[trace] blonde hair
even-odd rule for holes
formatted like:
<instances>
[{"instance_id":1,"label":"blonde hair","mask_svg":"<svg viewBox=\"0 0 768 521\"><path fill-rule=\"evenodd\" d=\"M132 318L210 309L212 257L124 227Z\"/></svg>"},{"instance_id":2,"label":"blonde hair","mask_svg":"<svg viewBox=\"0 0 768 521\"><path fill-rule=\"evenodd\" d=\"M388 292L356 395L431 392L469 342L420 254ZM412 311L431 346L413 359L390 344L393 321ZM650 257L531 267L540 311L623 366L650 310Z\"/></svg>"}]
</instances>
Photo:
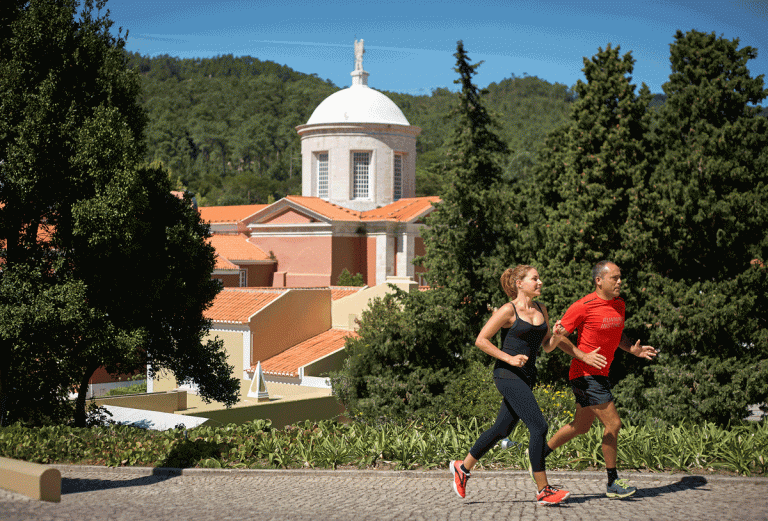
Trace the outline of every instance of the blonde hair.
<instances>
[{"instance_id":1,"label":"blonde hair","mask_svg":"<svg viewBox=\"0 0 768 521\"><path fill-rule=\"evenodd\" d=\"M529 265L518 265L514 268L509 268L502 273L501 278L501 284L504 291L511 300L517 297L518 289L516 283L517 280L522 280L533 267Z\"/></svg>"}]
</instances>

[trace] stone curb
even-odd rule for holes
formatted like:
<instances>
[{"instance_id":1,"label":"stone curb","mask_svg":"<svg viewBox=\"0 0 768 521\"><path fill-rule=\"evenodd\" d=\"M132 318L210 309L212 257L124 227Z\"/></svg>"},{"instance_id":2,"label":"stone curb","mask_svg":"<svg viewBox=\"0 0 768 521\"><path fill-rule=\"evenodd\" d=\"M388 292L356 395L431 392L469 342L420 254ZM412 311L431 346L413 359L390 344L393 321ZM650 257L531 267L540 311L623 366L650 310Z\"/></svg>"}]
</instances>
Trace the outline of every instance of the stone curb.
<instances>
[{"instance_id":1,"label":"stone curb","mask_svg":"<svg viewBox=\"0 0 768 521\"><path fill-rule=\"evenodd\" d=\"M149 476L215 476L219 475L244 476L270 475L274 476L291 475L308 475L350 477L415 478L440 479L450 475L448 470L439 469L423 471L357 470L301 469L218 469L196 468L138 467L111 467L82 465L48 464L47 466L61 471L101 473L106 474ZM687 473L661 473L621 471L622 476L631 480L654 481L678 481L684 478L698 478L707 482L716 481L759 484L768 485L768 477L754 477L730 476ZM605 480L605 471L547 471L548 477L563 479L582 479ZM476 479L485 479L503 477L528 477L527 471L487 470L479 470L471 478Z\"/></svg>"}]
</instances>

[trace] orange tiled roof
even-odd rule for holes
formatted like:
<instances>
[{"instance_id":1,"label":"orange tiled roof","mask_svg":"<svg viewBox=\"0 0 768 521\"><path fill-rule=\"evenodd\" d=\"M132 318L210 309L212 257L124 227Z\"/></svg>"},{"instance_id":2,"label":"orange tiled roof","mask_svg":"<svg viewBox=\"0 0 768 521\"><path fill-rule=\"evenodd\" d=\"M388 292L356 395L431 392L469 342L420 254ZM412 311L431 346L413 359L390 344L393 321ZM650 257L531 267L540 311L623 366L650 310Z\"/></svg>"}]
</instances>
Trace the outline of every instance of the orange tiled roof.
<instances>
[{"instance_id":1,"label":"orange tiled roof","mask_svg":"<svg viewBox=\"0 0 768 521\"><path fill-rule=\"evenodd\" d=\"M401 222L410 221L432 207L432 203L440 202L440 197L425 197L401 199L383 207L362 212L362 220L371 221L392 220Z\"/></svg>"},{"instance_id":2,"label":"orange tiled roof","mask_svg":"<svg viewBox=\"0 0 768 521\"><path fill-rule=\"evenodd\" d=\"M286 290L262 290L231 288L224 288L216 297L212 305L204 314L206 318L219 322L240 323L247 323L254 314L280 296Z\"/></svg>"},{"instance_id":3,"label":"orange tiled roof","mask_svg":"<svg viewBox=\"0 0 768 521\"><path fill-rule=\"evenodd\" d=\"M361 212L355 210L347 209L338 205L329 202L317 197L293 196L286 196L285 199L296 203L308 209L333 220L348 221L360 221Z\"/></svg>"},{"instance_id":4,"label":"orange tiled roof","mask_svg":"<svg viewBox=\"0 0 768 521\"><path fill-rule=\"evenodd\" d=\"M285 198L332 220L347 221L374 221L389 220L402 222L411 220L432 207L432 203L440 202L440 197L422 197L401 199L383 207L363 212L347 209L316 197L288 196Z\"/></svg>"},{"instance_id":5,"label":"orange tiled roof","mask_svg":"<svg viewBox=\"0 0 768 521\"><path fill-rule=\"evenodd\" d=\"M347 338L358 336L354 331L338 329L331 329L327 331L298 344L262 362L262 371L266 374L289 376L298 376L298 369L303 366L338 350L344 347ZM250 369L255 370L257 365L253 365Z\"/></svg>"},{"instance_id":6,"label":"orange tiled roof","mask_svg":"<svg viewBox=\"0 0 768 521\"><path fill-rule=\"evenodd\" d=\"M213 234L209 241L214 247L218 256L217 259L222 257L231 261L257 261L270 260L270 257L262 250L255 245L247 241L247 236L242 234L229 235L221 234Z\"/></svg>"},{"instance_id":7,"label":"orange tiled roof","mask_svg":"<svg viewBox=\"0 0 768 521\"><path fill-rule=\"evenodd\" d=\"M224 206L198 207L198 209L202 220L211 223L234 223L242 221L270 205L263 204L261 205L246 205Z\"/></svg>"},{"instance_id":8,"label":"orange tiled roof","mask_svg":"<svg viewBox=\"0 0 768 521\"><path fill-rule=\"evenodd\" d=\"M239 272L240 267L231 262L222 256L216 254L214 270L236 270Z\"/></svg>"},{"instance_id":9,"label":"orange tiled roof","mask_svg":"<svg viewBox=\"0 0 768 521\"><path fill-rule=\"evenodd\" d=\"M331 296L332 300L336 300L356 293L360 291L366 287L362 286L331 286Z\"/></svg>"}]
</instances>

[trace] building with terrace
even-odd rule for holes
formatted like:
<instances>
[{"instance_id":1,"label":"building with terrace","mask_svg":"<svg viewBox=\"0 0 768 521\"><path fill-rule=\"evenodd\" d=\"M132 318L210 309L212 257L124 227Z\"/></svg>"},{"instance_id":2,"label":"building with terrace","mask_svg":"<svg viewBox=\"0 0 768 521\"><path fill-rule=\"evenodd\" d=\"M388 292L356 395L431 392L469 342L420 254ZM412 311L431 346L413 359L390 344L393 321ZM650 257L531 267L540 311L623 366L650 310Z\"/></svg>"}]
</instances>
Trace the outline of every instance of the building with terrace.
<instances>
[{"instance_id":1,"label":"building with terrace","mask_svg":"<svg viewBox=\"0 0 768 521\"><path fill-rule=\"evenodd\" d=\"M362 69L363 41L355 42L356 61L351 87L332 94L317 107L306 124L296 127L302 142L302 195L285 197L269 205L247 205L198 208L202 219L210 224L217 261L213 275L225 286L206 314L213 324L209 335L221 338L241 385L242 401L229 413L217 412L216 405L195 404L195 414L221 414L219 421L265 417L264 403L309 393L312 399L332 398L327 373L342 366L346 338L355 335L356 320L372 299L391 291L389 283L407 291L417 291L424 271L413 264L414 257L425 254L421 234L426 216L433 210L438 197L414 197L417 127L411 126L399 108L386 96L368 86L368 73ZM176 382L172 377L161 375L147 385L150 391L188 390L194 396L194 382ZM342 288L334 286L345 268L352 274L363 274L364 288Z\"/></svg>"}]
</instances>

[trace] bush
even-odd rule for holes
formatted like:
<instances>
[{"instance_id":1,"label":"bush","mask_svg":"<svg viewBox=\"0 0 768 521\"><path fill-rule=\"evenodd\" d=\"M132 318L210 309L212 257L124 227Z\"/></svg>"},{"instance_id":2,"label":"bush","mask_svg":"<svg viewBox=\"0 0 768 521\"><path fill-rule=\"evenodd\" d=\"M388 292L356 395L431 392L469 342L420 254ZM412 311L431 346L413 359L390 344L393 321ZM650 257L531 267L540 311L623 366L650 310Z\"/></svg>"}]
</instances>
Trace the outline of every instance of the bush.
<instances>
[{"instance_id":1,"label":"bush","mask_svg":"<svg viewBox=\"0 0 768 521\"><path fill-rule=\"evenodd\" d=\"M361 316L358 337L346 340L346 351L348 356L341 370L331 374L333 392L352 415L361 414L369 420L389 420L433 416L437 416L445 410L445 389L456 376L462 374L465 363L461 355L470 341L471 333L455 307L447 304L441 291L407 293L392 286L394 292L374 300Z\"/></svg>"},{"instance_id":2,"label":"bush","mask_svg":"<svg viewBox=\"0 0 768 521\"><path fill-rule=\"evenodd\" d=\"M347 268L344 268L340 274L337 283L338 286L363 286L365 285L362 273L357 273L353 276Z\"/></svg>"},{"instance_id":3,"label":"bush","mask_svg":"<svg viewBox=\"0 0 768 521\"><path fill-rule=\"evenodd\" d=\"M138 394L147 392L147 385L146 381L143 382L124 387L119 387L111 389L104 396L117 396L129 394Z\"/></svg>"},{"instance_id":4,"label":"bush","mask_svg":"<svg viewBox=\"0 0 768 521\"><path fill-rule=\"evenodd\" d=\"M467 419L475 417L482 425L489 425L495 421L502 399L493 381L493 364L487 365L477 362L473 362L468 365L467 371L460 377L453 380L447 388L445 397L446 415L452 418L458 418ZM575 402L572 392L568 389L561 389L551 385L536 385L533 390L534 395L545 417L551 428L560 426L571 421L575 410Z\"/></svg>"}]
</instances>

